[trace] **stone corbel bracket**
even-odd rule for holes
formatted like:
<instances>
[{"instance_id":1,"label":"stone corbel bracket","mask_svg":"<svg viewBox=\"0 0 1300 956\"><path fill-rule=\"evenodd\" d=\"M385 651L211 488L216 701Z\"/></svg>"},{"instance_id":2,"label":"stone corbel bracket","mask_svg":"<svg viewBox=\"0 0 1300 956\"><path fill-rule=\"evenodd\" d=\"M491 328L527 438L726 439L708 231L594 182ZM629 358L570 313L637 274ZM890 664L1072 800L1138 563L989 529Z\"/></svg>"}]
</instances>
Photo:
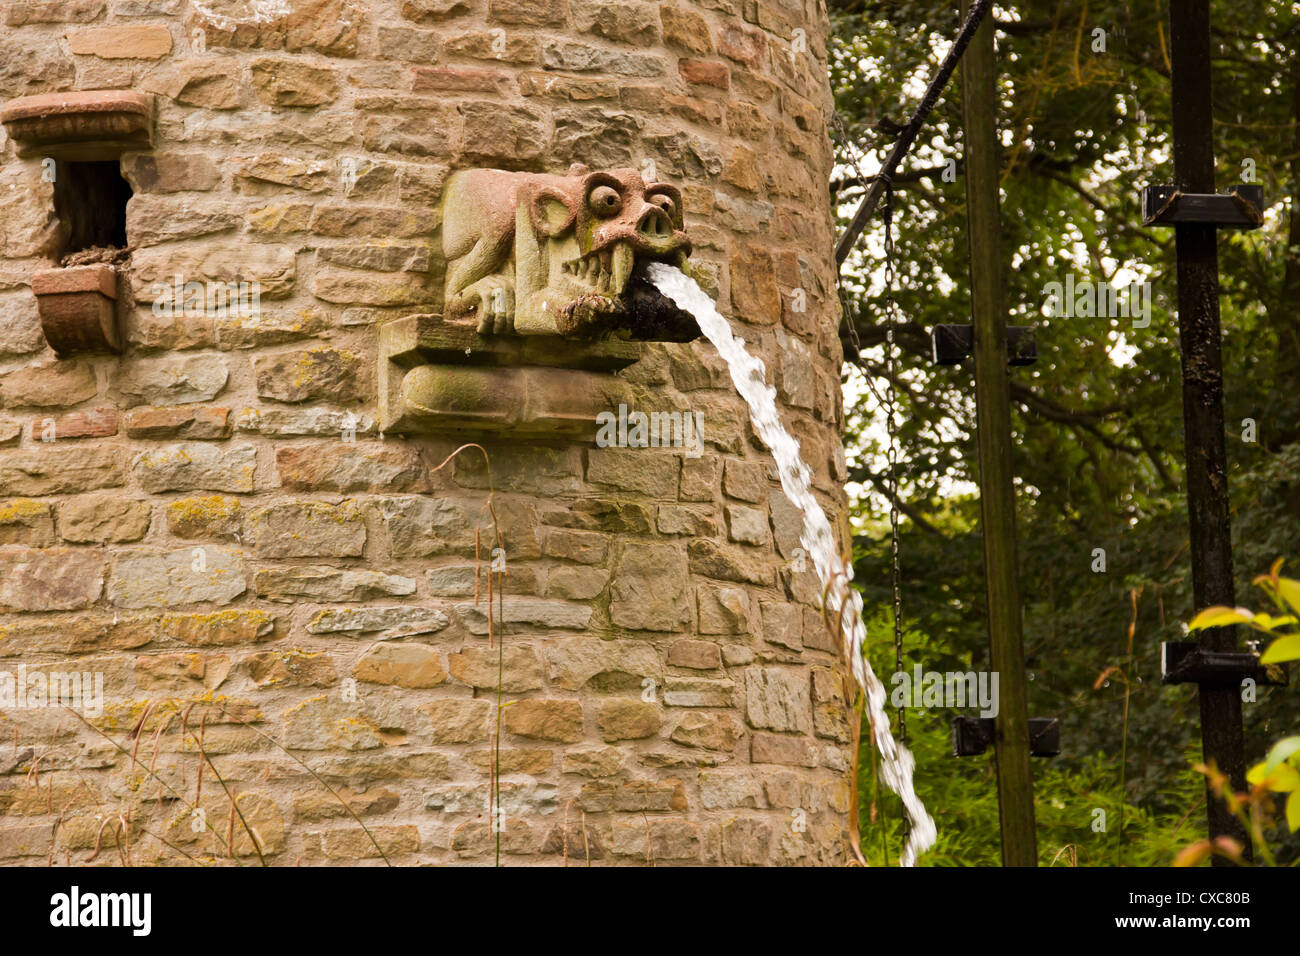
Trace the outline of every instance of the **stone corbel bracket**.
<instances>
[{"instance_id":1,"label":"stone corbel bracket","mask_svg":"<svg viewBox=\"0 0 1300 956\"><path fill-rule=\"evenodd\" d=\"M638 343L621 339L579 342L544 336L482 336L467 326L445 323L441 315L411 315L382 326L379 333L379 390L381 431L402 434L435 434L532 439L594 440L599 414L630 402L630 387L614 373L641 358Z\"/></svg>"},{"instance_id":2,"label":"stone corbel bracket","mask_svg":"<svg viewBox=\"0 0 1300 956\"><path fill-rule=\"evenodd\" d=\"M32 277L31 288L36 297L41 327L47 343L61 356L82 351L121 351L115 316L117 295L117 270L111 265L96 264L43 270L35 272Z\"/></svg>"},{"instance_id":3,"label":"stone corbel bracket","mask_svg":"<svg viewBox=\"0 0 1300 956\"><path fill-rule=\"evenodd\" d=\"M0 119L22 158L47 157L70 161L102 161L118 159L124 151L152 149L154 125L153 95L132 90L97 90L43 94L10 100L0 112Z\"/></svg>"}]
</instances>

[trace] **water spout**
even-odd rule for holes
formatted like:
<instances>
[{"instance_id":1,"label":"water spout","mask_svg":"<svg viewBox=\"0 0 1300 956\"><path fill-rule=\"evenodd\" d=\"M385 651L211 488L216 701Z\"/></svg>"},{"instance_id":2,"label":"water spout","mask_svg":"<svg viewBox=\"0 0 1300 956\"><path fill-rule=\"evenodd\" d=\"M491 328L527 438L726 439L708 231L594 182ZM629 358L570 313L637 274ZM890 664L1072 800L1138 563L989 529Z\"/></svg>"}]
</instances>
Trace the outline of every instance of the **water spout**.
<instances>
[{"instance_id":1,"label":"water spout","mask_svg":"<svg viewBox=\"0 0 1300 956\"><path fill-rule=\"evenodd\" d=\"M734 336L730 326L698 284L676 268L662 263L647 263L646 273L651 282L680 308L693 315L700 329L726 362L735 388L748 405L755 430L774 457L783 491L803 515L801 543L812 560L822 588L826 610L839 620L845 653L854 677L866 695L876 747L881 757L881 776L888 787L900 797L912 825L900 861L903 866L913 866L919 854L936 842L936 826L913 788L914 759L910 751L893 740L885 707L888 694L862 653L866 637L860 593L851 587L852 568L840 559L828 519L812 492L811 472L799 455L799 443L787 432L780 420L775 400L775 389L766 384L764 363L745 350L743 340Z\"/></svg>"}]
</instances>

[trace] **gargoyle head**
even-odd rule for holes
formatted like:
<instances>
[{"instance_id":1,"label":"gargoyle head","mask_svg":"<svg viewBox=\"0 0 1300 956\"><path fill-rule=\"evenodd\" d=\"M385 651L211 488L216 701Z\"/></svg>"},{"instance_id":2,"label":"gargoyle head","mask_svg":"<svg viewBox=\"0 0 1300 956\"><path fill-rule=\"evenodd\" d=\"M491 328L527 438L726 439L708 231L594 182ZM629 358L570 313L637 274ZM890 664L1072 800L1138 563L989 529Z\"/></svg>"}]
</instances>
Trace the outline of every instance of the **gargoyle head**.
<instances>
[{"instance_id":1,"label":"gargoyle head","mask_svg":"<svg viewBox=\"0 0 1300 956\"><path fill-rule=\"evenodd\" d=\"M564 335L591 336L626 327L636 338L692 339L700 334L693 320L679 312L636 273L638 263L660 260L686 270L691 244L683 225L681 191L667 183L646 183L637 169L594 171L575 164L566 177L537 182L528 192L528 209L535 234L545 240L545 310L555 312L557 330Z\"/></svg>"},{"instance_id":2,"label":"gargoyle head","mask_svg":"<svg viewBox=\"0 0 1300 956\"><path fill-rule=\"evenodd\" d=\"M481 334L559 335L594 338L622 329L639 339L689 341L701 334L693 318L676 308L638 273L638 263L661 261L686 270L691 245L683 226L681 194L673 185L645 182L637 169L594 171L576 164L564 176L485 169L459 171L449 179L444 200L442 238L447 267L444 313L452 321L472 319Z\"/></svg>"}]
</instances>

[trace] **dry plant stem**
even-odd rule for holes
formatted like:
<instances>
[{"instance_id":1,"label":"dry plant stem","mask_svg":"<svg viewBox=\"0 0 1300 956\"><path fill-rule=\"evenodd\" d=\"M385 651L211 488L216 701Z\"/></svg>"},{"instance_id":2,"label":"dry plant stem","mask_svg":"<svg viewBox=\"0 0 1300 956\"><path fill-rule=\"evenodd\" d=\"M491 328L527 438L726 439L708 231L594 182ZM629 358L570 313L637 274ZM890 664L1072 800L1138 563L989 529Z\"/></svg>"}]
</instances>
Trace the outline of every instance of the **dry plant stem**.
<instances>
[{"instance_id":1,"label":"dry plant stem","mask_svg":"<svg viewBox=\"0 0 1300 956\"><path fill-rule=\"evenodd\" d=\"M334 797L360 826L387 866L393 866L371 832L346 800L326 781L308 765L268 734L244 720L229 714L223 705L219 704L222 710L223 715L231 717L239 724L249 729L271 743L287 756L304 769Z\"/></svg>"},{"instance_id":2,"label":"dry plant stem","mask_svg":"<svg viewBox=\"0 0 1300 956\"><path fill-rule=\"evenodd\" d=\"M238 807L236 799L204 748L201 737L197 742L201 756L206 762L230 801L233 813L238 815L239 820L248 834L262 866L268 866L260 846L260 842ZM227 843L228 854L233 858L233 832ZM206 725L207 713L205 712L201 720L201 734Z\"/></svg>"},{"instance_id":3,"label":"dry plant stem","mask_svg":"<svg viewBox=\"0 0 1300 956\"><path fill-rule=\"evenodd\" d=\"M150 768L135 760L136 764L170 792L182 804L192 811L197 809L196 805L188 801L159 775ZM131 752L74 711L69 710L72 714L84 723L87 727L100 736L122 753L131 756ZM225 841L212 825L207 822L205 815L203 819L205 824L215 837L225 845ZM238 859L236 863L240 865Z\"/></svg>"}]
</instances>

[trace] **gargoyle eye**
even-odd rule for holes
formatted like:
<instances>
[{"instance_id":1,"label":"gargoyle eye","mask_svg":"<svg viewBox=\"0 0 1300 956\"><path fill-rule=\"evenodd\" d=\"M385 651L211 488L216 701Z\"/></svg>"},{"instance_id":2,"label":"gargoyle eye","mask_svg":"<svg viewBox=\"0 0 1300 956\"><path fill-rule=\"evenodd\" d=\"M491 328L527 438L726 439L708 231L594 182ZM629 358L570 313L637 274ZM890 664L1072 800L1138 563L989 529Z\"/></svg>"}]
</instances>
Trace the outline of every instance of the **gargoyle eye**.
<instances>
[{"instance_id":1,"label":"gargoyle eye","mask_svg":"<svg viewBox=\"0 0 1300 956\"><path fill-rule=\"evenodd\" d=\"M676 205L673 199L668 195L664 193L660 193L647 196L647 201L663 210L671 218L675 219L676 211Z\"/></svg>"},{"instance_id":2,"label":"gargoyle eye","mask_svg":"<svg viewBox=\"0 0 1300 956\"><path fill-rule=\"evenodd\" d=\"M593 189L588 200L588 205L592 212L601 217L607 218L619 212L622 207L622 198L617 190L607 185L601 185Z\"/></svg>"}]
</instances>

